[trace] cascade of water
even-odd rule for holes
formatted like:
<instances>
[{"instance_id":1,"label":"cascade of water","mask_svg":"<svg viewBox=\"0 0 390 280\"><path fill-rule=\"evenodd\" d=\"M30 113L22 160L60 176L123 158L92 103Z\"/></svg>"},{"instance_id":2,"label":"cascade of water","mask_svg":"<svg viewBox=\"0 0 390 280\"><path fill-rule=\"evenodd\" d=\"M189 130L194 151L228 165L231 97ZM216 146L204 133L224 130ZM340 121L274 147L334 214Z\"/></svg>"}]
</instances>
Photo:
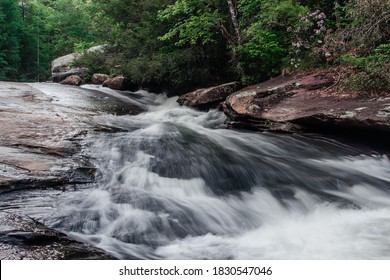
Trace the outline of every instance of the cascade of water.
<instances>
[{"instance_id":1,"label":"cascade of water","mask_svg":"<svg viewBox=\"0 0 390 280\"><path fill-rule=\"evenodd\" d=\"M120 258L226 259L369 259L390 258L390 161L385 155L364 154L358 149L324 138L319 138L226 130L223 125L224 115L219 111L201 112L176 105L175 99L141 91L136 102L149 109L144 113L134 116L119 116L113 115L96 117L100 123L121 128L127 132L94 135L87 139L97 166L102 171L102 177L96 188L65 193L55 200L56 212L51 214L32 212L47 224L64 231L76 238L93 244Z\"/></svg>"}]
</instances>

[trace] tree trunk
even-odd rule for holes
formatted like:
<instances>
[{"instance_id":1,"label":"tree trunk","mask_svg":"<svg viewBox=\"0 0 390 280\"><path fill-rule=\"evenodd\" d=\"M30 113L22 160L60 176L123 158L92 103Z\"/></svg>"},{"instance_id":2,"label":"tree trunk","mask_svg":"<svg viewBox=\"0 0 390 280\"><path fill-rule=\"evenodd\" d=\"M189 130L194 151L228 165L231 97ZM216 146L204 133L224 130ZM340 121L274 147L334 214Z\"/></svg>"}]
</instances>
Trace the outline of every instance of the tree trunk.
<instances>
[{"instance_id":1,"label":"tree trunk","mask_svg":"<svg viewBox=\"0 0 390 280\"><path fill-rule=\"evenodd\" d=\"M22 0L21 3L21 10L22 20L25 21L25 4L26 6L25 0Z\"/></svg>"},{"instance_id":2,"label":"tree trunk","mask_svg":"<svg viewBox=\"0 0 390 280\"><path fill-rule=\"evenodd\" d=\"M229 7L230 16L234 29L236 38L236 42L239 46L242 42L241 34L237 17L237 11L233 0L227 0L228 7Z\"/></svg>"}]
</instances>

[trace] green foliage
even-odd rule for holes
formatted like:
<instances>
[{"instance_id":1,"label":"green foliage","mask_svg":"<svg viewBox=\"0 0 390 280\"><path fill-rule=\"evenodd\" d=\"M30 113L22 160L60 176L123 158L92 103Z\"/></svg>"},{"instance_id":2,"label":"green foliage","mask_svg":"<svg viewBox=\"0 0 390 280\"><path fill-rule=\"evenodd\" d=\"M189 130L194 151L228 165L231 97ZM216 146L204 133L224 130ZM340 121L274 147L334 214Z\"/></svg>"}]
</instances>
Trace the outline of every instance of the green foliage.
<instances>
[{"instance_id":1,"label":"green foliage","mask_svg":"<svg viewBox=\"0 0 390 280\"><path fill-rule=\"evenodd\" d=\"M18 73L20 69L20 39L21 23L21 19L18 7L16 1L10 0L0 0L0 79L16 79Z\"/></svg>"},{"instance_id":2,"label":"green foliage","mask_svg":"<svg viewBox=\"0 0 390 280\"><path fill-rule=\"evenodd\" d=\"M280 73L281 68L285 66L292 38L287 29L297 26L302 15L307 12L307 8L296 4L294 1L288 0L250 1L239 1L238 10L242 16L241 23L243 27L244 41L242 45L237 47L242 55L242 64L245 74L243 81L252 83L262 81Z\"/></svg>"},{"instance_id":3,"label":"green foliage","mask_svg":"<svg viewBox=\"0 0 390 280\"><path fill-rule=\"evenodd\" d=\"M76 0L23 0L19 1L11 0L0 0L0 78L14 80L42 80L47 79L50 75L50 63L53 58L73 52L74 47L79 48L84 47L96 40L91 27L90 18L88 15L88 1Z\"/></svg>"},{"instance_id":4,"label":"green foliage","mask_svg":"<svg viewBox=\"0 0 390 280\"><path fill-rule=\"evenodd\" d=\"M84 44L93 43L95 38L91 27L89 17L86 11L86 7L83 1L79 0L57 0L52 2L52 9L55 11L50 16L48 20L51 24L49 31L52 35L52 40L55 42L53 52L54 56L59 56L73 52L74 46L78 44Z\"/></svg>"},{"instance_id":5,"label":"green foliage","mask_svg":"<svg viewBox=\"0 0 390 280\"><path fill-rule=\"evenodd\" d=\"M95 1L94 5L101 11L95 15L94 21L101 22L100 27L101 36L108 44L106 64L110 70L109 74L123 74L127 76L133 81L143 85L154 84L160 84L166 87L178 88L204 85L210 83L210 78L217 79L230 73L226 65L228 60L226 47L217 29L211 27L208 21L213 20L216 24L216 19L209 14L197 13L198 8L205 7L202 1L180 1L184 4L192 4L187 6L173 5L176 1L168 0L149 0L145 1L125 0L123 1ZM181 19L188 20L182 25L177 25Z\"/></svg>"},{"instance_id":6,"label":"green foliage","mask_svg":"<svg viewBox=\"0 0 390 280\"><path fill-rule=\"evenodd\" d=\"M75 66L80 66L86 67L88 68L90 73L105 73L109 74L111 71L112 65L110 62L110 56L102 52L97 51L95 52L84 52L81 58L77 61ZM87 77L86 79L87 81L92 77Z\"/></svg>"},{"instance_id":7,"label":"green foliage","mask_svg":"<svg viewBox=\"0 0 390 280\"><path fill-rule=\"evenodd\" d=\"M339 62L340 60L341 64L348 65L358 68L362 68L364 66L365 62L365 60L357 56L356 54L346 53L347 54L342 54L339 58Z\"/></svg>"},{"instance_id":8,"label":"green foliage","mask_svg":"<svg viewBox=\"0 0 390 280\"><path fill-rule=\"evenodd\" d=\"M178 46L182 46L187 44L191 45L204 44L202 45L213 44L217 41L215 37L218 24L222 21L222 17L219 11L208 6L207 2L199 0L188 1L180 0L171 5L167 6L164 10L158 12L158 19L162 21L168 21L177 18L179 18L178 22L166 33L162 36L158 38L163 41L167 41L176 40L175 45Z\"/></svg>"},{"instance_id":9,"label":"green foliage","mask_svg":"<svg viewBox=\"0 0 390 280\"><path fill-rule=\"evenodd\" d=\"M358 72L352 79L357 88L379 87L383 89L388 86L389 42L390 0L340 0L336 1L290 0L147 0L143 1L135 0L0 0L0 79L25 80L47 79L50 74L50 63L52 59L73 52L80 53L96 44L107 44L106 53L87 53L79 63L95 72L126 75L134 82L144 85L154 84L172 88L198 87L238 79L248 83L259 82L279 74L282 68L289 67L290 61L293 67L328 65L335 62L350 65Z\"/></svg>"},{"instance_id":10,"label":"green foliage","mask_svg":"<svg viewBox=\"0 0 390 280\"><path fill-rule=\"evenodd\" d=\"M365 56L359 56L355 54L345 54L340 57L341 63L352 66L356 69L345 82L350 88L361 91L366 90L381 90L390 91L390 44L382 44L373 50L372 54Z\"/></svg>"},{"instance_id":11,"label":"green foliage","mask_svg":"<svg viewBox=\"0 0 390 280\"><path fill-rule=\"evenodd\" d=\"M283 42L277 34L266 31L256 31L244 44L238 47L240 54L242 54L242 64L247 74L243 77L244 83L254 83L276 75L279 73L283 58L287 55L287 51L282 46Z\"/></svg>"},{"instance_id":12,"label":"green foliage","mask_svg":"<svg viewBox=\"0 0 390 280\"><path fill-rule=\"evenodd\" d=\"M390 44L382 44L377 47L377 48L373 50L372 54L365 56L358 56L357 54L347 53L340 56L340 59L341 63L355 67L360 69L364 69L369 63L375 61L384 62L389 60L390 58Z\"/></svg>"},{"instance_id":13,"label":"green foliage","mask_svg":"<svg viewBox=\"0 0 390 280\"><path fill-rule=\"evenodd\" d=\"M89 42L79 41L81 42L74 43L73 53L82 53L88 49L96 45L97 44L93 42Z\"/></svg>"},{"instance_id":14,"label":"green foliage","mask_svg":"<svg viewBox=\"0 0 390 280\"><path fill-rule=\"evenodd\" d=\"M264 27L271 29L280 31L285 32L288 27L296 26L299 22L300 18L310 10L304 6L297 4L296 1L290 0L268 0L266 1L262 1L262 8L260 13L258 16L259 23Z\"/></svg>"},{"instance_id":15,"label":"green foliage","mask_svg":"<svg viewBox=\"0 0 390 280\"><path fill-rule=\"evenodd\" d=\"M374 51L375 54L380 55L386 56L390 56L390 43L385 43L387 44L382 44L377 47L376 48Z\"/></svg>"},{"instance_id":16,"label":"green foliage","mask_svg":"<svg viewBox=\"0 0 390 280\"><path fill-rule=\"evenodd\" d=\"M373 0L369 1L361 0L350 0L343 8L346 17L343 20L343 35L345 40L349 42L350 48L353 48L361 54L365 55L369 53L378 46L387 42L390 38L390 30L389 26L390 18L390 0Z\"/></svg>"},{"instance_id":17,"label":"green foliage","mask_svg":"<svg viewBox=\"0 0 390 280\"><path fill-rule=\"evenodd\" d=\"M166 26L165 32L158 37L163 46L160 51L167 62L163 65L169 65L168 70L164 76L164 80L175 87L180 87L180 85L188 87L194 87L205 86L216 81L235 79L232 65L230 64L228 44L223 36L231 36L221 31L226 21L226 1L221 1L209 0L205 1L199 0L178 0L158 12L158 18L161 24Z\"/></svg>"},{"instance_id":18,"label":"green foliage","mask_svg":"<svg viewBox=\"0 0 390 280\"><path fill-rule=\"evenodd\" d=\"M151 65L149 71L153 70L156 77L162 73L164 67L159 58L160 49L163 45L158 37L163 34L162 29L166 30L157 19L157 11L168 1L164 0L159 0L139 1L131 0L115 1L94 1L95 16L92 21L101 23L97 27L100 36L108 45L106 52L107 54L104 63L99 63L107 69L105 73L114 75L121 74L127 75L134 82L144 81L152 79L151 75L143 71L148 68L147 64ZM92 69L96 68L91 65L87 65ZM103 72L103 68L98 72Z\"/></svg>"},{"instance_id":19,"label":"green foliage","mask_svg":"<svg viewBox=\"0 0 390 280\"><path fill-rule=\"evenodd\" d=\"M255 82L264 80L279 73L281 67L288 53L290 39L287 35L287 26L295 26L300 17L307 9L290 0L244 0L236 1L236 5L239 28L242 38L237 38L237 31L232 28L234 24L232 16L228 11L226 1L179 0L158 13L160 21L171 23L169 31L159 38L165 42L170 42L179 47L185 47L196 46L200 47L211 46L219 42L224 42L226 46L223 52L230 55L228 69L235 69L237 75L245 82Z\"/></svg>"}]
</instances>

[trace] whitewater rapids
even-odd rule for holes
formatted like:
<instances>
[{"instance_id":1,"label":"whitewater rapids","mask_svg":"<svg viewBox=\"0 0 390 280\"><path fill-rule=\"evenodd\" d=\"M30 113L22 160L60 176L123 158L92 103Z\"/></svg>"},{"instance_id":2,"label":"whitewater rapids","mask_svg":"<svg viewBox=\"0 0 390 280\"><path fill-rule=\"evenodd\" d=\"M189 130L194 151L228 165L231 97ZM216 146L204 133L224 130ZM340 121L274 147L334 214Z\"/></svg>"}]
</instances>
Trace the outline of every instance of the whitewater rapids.
<instances>
[{"instance_id":1,"label":"whitewater rapids","mask_svg":"<svg viewBox=\"0 0 390 280\"><path fill-rule=\"evenodd\" d=\"M78 240L92 244L121 259L390 259L390 162L387 156L368 149L348 145L327 138L298 136L228 130L224 126L225 114L215 110L204 112L178 106L175 99L142 91L121 98L144 108L146 112L135 116L114 114L97 117L96 122L119 128L124 132L112 133L97 133L85 139L90 154L101 175L94 187L72 190L59 194L54 191L45 197L32 196L23 202L28 204L27 213L49 226L60 230ZM120 93L86 85L86 89L103 90L112 96Z\"/></svg>"}]
</instances>

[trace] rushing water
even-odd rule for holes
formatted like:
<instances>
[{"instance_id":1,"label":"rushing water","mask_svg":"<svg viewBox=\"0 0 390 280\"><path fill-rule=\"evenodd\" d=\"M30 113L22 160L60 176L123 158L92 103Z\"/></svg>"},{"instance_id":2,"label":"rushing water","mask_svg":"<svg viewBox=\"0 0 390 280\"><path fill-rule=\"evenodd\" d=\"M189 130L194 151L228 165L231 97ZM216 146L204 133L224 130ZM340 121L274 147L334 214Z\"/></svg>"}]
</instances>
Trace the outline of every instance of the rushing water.
<instances>
[{"instance_id":1,"label":"rushing water","mask_svg":"<svg viewBox=\"0 0 390 280\"><path fill-rule=\"evenodd\" d=\"M30 195L26 212L44 223L67 233L73 237L101 248L119 258L214 259L390 259L390 162L387 156L346 145L330 139L228 130L224 128L225 115L219 111L201 112L178 106L175 99L140 91L133 101L148 111L137 116L123 115L102 116L97 119L102 124L122 128L125 132L93 135L86 139L91 154L102 176L94 187L58 193L54 191L46 197Z\"/></svg>"}]
</instances>

